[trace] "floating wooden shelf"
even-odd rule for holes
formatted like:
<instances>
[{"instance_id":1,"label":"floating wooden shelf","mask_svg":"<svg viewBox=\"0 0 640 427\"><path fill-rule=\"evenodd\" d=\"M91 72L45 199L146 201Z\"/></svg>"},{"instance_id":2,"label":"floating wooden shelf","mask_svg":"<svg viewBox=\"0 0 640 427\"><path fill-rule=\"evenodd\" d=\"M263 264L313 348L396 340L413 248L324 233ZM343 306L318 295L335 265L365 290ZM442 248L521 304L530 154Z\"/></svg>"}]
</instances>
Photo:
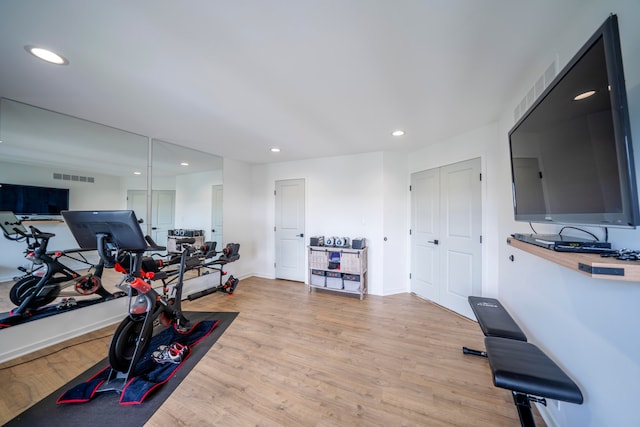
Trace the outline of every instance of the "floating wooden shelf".
<instances>
[{"instance_id":1,"label":"floating wooden shelf","mask_svg":"<svg viewBox=\"0 0 640 427\"><path fill-rule=\"evenodd\" d=\"M506 238L509 245L568 268L579 272L593 278L627 281L636 281L640 282L640 261L628 261L618 260L614 258L604 258L597 254L577 253L559 252L517 240L513 238Z\"/></svg>"}]
</instances>

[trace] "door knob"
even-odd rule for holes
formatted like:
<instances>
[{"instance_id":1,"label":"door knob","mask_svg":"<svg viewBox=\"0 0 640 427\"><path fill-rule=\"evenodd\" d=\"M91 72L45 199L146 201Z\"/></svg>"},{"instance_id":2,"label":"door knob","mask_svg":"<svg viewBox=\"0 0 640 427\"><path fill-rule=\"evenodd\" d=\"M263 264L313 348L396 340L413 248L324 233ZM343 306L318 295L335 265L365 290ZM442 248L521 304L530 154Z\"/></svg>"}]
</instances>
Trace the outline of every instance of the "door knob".
<instances>
[{"instance_id":1,"label":"door knob","mask_svg":"<svg viewBox=\"0 0 640 427\"><path fill-rule=\"evenodd\" d=\"M428 241L428 243L433 243L434 245L438 245L439 243L440 242L436 239L432 241Z\"/></svg>"},{"instance_id":2,"label":"door knob","mask_svg":"<svg viewBox=\"0 0 640 427\"><path fill-rule=\"evenodd\" d=\"M304 237L304 233L300 233L302 234L295 235L298 237Z\"/></svg>"}]
</instances>

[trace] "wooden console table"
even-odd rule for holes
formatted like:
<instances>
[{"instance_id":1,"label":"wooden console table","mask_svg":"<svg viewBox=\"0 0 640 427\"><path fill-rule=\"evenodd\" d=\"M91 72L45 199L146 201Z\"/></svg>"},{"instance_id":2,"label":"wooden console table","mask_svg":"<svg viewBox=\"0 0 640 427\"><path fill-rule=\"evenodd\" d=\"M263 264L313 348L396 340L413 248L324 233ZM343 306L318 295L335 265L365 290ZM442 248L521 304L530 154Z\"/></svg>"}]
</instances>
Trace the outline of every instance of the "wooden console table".
<instances>
[{"instance_id":1,"label":"wooden console table","mask_svg":"<svg viewBox=\"0 0 640 427\"><path fill-rule=\"evenodd\" d=\"M506 242L511 246L547 260L579 272L593 278L627 281L636 281L640 282L640 261L628 261L618 260L612 257L604 258L597 254L579 253L559 252L517 240L513 238L509 237Z\"/></svg>"}]
</instances>

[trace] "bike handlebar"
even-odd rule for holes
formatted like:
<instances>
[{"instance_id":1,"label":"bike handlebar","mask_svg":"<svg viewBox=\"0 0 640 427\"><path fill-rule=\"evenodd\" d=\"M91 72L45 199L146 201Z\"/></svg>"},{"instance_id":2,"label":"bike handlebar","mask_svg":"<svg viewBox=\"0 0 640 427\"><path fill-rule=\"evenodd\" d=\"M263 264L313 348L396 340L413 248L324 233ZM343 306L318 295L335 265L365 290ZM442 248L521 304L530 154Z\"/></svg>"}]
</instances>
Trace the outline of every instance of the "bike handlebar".
<instances>
[{"instance_id":1,"label":"bike handlebar","mask_svg":"<svg viewBox=\"0 0 640 427\"><path fill-rule=\"evenodd\" d=\"M45 239L49 239L55 236L55 234L41 231L34 226L30 225L29 227L31 231L32 237L36 238Z\"/></svg>"},{"instance_id":2,"label":"bike handlebar","mask_svg":"<svg viewBox=\"0 0 640 427\"><path fill-rule=\"evenodd\" d=\"M166 247L158 245L152 238L151 236L147 235L145 237L146 242L149 244L150 248L147 249L149 250L166 250Z\"/></svg>"}]
</instances>

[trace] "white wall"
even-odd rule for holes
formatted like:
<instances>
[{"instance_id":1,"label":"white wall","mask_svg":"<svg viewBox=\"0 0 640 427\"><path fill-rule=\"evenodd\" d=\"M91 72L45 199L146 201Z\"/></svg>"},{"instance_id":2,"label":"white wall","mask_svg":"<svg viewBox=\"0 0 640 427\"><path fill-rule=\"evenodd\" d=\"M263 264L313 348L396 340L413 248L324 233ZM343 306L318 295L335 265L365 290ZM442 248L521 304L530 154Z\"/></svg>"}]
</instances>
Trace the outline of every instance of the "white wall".
<instances>
[{"instance_id":1,"label":"white wall","mask_svg":"<svg viewBox=\"0 0 640 427\"><path fill-rule=\"evenodd\" d=\"M512 212L507 132L514 123L513 109L556 56L561 69L603 22L611 11L618 14L621 37L636 164L640 164L640 59L640 26L636 23L640 15L640 4L637 0L585 2L584 7L576 11L575 20L567 23L566 34L558 34L556 44L545 47L538 57L531 57L530 75L522 77L522 87L514 93L511 105L507 105L499 124L497 158L491 170L497 177L487 191L497 195L496 201L499 275L499 297L522 326L530 340L542 348L574 379L581 389L585 400L583 405L551 402L545 411L558 426L639 426L636 408L640 387L640 343L637 327L640 323L640 283L593 279L507 246L505 239L512 232L530 232L527 224L514 222ZM626 247L640 249L640 230L617 230L610 231L610 239L615 248ZM537 232L558 232L556 228L545 228L539 226ZM602 237L602 229L589 229ZM507 260L512 253L516 262Z\"/></svg>"},{"instance_id":2,"label":"white wall","mask_svg":"<svg viewBox=\"0 0 640 427\"><path fill-rule=\"evenodd\" d=\"M390 264L402 275L408 274L404 268L405 258L401 254L386 254L383 236L392 237L390 243L397 247L402 240L400 228L404 227L408 233L407 224L389 217L385 227L384 215L386 202L393 203L398 196L401 206L405 204L406 195L396 196L397 180L404 182L404 157L386 158L386 154L377 152L358 155L333 157L253 166L253 192L255 236L254 240L258 249L255 259L255 274L267 278L275 278L275 242L273 228L275 224L275 200L274 196L275 182L279 180L304 178L306 186L306 237L318 235L327 236L366 237L369 248L368 268L369 293L380 295L406 290L406 284L388 283L383 280L383 265ZM408 183L402 191L408 194ZM385 171L392 172L385 177Z\"/></svg>"},{"instance_id":3,"label":"white wall","mask_svg":"<svg viewBox=\"0 0 640 427\"><path fill-rule=\"evenodd\" d=\"M402 154L386 152L383 155L383 236L381 244L383 248L383 256L382 263L383 267L382 290L382 295L389 295L409 291L409 280L410 250L409 241L410 215L409 205L410 201L409 182L409 176L407 172L407 156Z\"/></svg>"},{"instance_id":4,"label":"white wall","mask_svg":"<svg viewBox=\"0 0 640 427\"><path fill-rule=\"evenodd\" d=\"M249 164L229 159L224 159L224 165L223 216L223 244L240 243L240 259L226 266L225 270L237 277L241 278L251 275L254 271L254 258L256 254L256 238L254 234L252 225L255 221L252 206L252 170Z\"/></svg>"}]
</instances>

